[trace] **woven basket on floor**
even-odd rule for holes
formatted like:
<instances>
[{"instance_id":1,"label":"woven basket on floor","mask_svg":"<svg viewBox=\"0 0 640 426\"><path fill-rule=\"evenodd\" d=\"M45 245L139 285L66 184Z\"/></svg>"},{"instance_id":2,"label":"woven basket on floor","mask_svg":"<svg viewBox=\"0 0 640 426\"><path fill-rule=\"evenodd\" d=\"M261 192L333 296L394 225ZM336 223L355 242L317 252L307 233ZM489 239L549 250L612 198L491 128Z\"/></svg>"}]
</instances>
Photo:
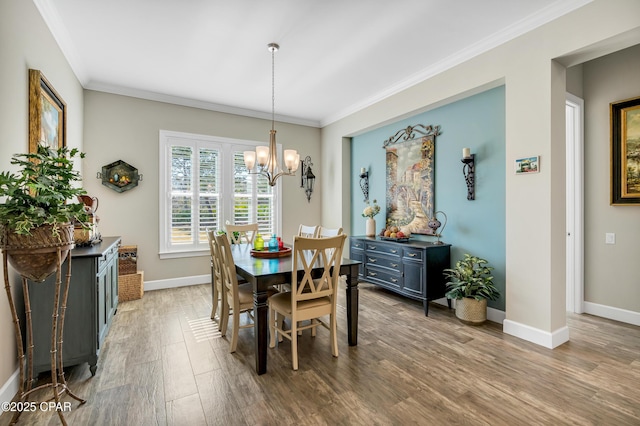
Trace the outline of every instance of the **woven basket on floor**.
<instances>
[{"instance_id":1,"label":"woven basket on floor","mask_svg":"<svg viewBox=\"0 0 640 426\"><path fill-rule=\"evenodd\" d=\"M456 300L455 313L457 318L464 323L472 325L480 325L486 321L487 305L487 300L485 299L479 301L473 298L465 298Z\"/></svg>"},{"instance_id":2,"label":"woven basket on floor","mask_svg":"<svg viewBox=\"0 0 640 426\"><path fill-rule=\"evenodd\" d=\"M118 298L119 302L141 299L144 292L144 284L143 271L140 271L134 274L119 275L119 281Z\"/></svg>"}]
</instances>

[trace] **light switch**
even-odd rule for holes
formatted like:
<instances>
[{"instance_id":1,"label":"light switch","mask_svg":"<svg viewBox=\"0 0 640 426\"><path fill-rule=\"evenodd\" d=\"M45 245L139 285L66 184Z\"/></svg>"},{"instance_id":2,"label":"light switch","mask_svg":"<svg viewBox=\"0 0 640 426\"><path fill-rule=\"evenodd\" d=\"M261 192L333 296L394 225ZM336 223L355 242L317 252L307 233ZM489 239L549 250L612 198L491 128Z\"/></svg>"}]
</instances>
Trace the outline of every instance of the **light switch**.
<instances>
[{"instance_id":1,"label":"light switch","mask_svg":"<svg viewBox=\"0 0 640 426\"><path fill-rule=\"evenodd\" d=\"M615 233L606 233L605 236L605 243L608 244L615 244Z\"/></svg>"}]
</instances>

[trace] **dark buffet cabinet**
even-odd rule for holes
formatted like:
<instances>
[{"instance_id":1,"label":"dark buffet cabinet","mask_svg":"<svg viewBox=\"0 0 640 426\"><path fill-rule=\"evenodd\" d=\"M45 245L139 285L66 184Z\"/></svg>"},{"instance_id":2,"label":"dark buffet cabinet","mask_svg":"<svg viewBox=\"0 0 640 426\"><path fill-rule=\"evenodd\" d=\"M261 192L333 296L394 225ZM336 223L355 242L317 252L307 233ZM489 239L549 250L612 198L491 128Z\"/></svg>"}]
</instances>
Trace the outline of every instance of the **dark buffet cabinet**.
<instances>
[{"instance_id":1,"label":"dark buffet cabinet","mask_svg":"<svg viewBox=\"0 0 640 426\"><path fill-rule=\"evenodd\" d=\"M407 297L423 302L425 315L428 315L428 302L445 296L446 290L446 279L443 274L443 270L450 267L450 244L435 244L423 241L414 241L398 242L371 237L354 236L350 240L350 259L362 261L359 273L360 280L375 284Z\"/></svg>"},{"instance_id":2,"label":"dark buffet cabinet","mask_svg":"<svg viewBox=\"0 0 640 426\"><path fill-rule=\"evenodd\" d=\"M98 356L118 306L118 248L120 244L120 237L105 237L101 242L89 247L77 247L71 251L71 276L67 304L64 321L63 346L63 366L70 366L88 362L92 376L96 373ZM42 283L29 282L29 291L32 314L34 349L33 359L34 377L41 372L51 370L50 355L53 303L55 292L55 273ZM64 285L68 259L62 264L62 288Z\"/></svg>"}]
</instances>

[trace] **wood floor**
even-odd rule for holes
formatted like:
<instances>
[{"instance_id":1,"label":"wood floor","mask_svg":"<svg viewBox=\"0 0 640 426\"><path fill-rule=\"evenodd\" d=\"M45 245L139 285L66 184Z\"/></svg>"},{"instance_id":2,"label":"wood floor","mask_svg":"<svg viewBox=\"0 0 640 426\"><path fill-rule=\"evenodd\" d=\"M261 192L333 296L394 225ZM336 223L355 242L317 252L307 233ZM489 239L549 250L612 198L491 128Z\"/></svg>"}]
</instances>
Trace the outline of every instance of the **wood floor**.
<instances>
[{"instance_id":1,"label":"wood floor","mask_svg":"<svg viewBox=\"0 0 640 426\"><path fill-rule=\"evenodd\" d=\"M327 330L320 329L314 339L307 330L299 341L299 371L291 370L290 344L286 341L268 353L268 373L259 377L254 373L253 330L241 330L237 353L230 355L226 338L217 337L210 319L210 287L205 285L149 292L140 300L121 303L100 358L96 377L91 377L87 364L69 369L67 376L72 391L88 400L82 407L66 395L63 401L73 401L71 411L64 414L70 425L418 425L640 425L640 328L586 315L569 315L570 341L553 351L504 334L495 322L476 327L462 325L446 307L431 304L429 318L423 316L422 305L367 284L360 284L359 346L347 346L344 300L339 301L339 358L332 358ZM49 412L23 413L19 424L60 424L56 414ZM8 412L0 416L0 425L7 425L10 417Z\"/></svg>"}]
</instances>

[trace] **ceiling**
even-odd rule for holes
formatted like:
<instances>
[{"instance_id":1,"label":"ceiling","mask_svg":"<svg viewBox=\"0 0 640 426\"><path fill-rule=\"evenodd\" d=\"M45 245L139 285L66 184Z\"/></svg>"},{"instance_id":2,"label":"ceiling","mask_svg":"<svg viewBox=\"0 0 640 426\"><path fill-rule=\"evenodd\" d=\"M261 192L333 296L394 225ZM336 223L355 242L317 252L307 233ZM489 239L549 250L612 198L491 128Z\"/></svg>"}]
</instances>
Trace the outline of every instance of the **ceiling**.
<instances>
[{"instance_id":1,"label":"ceiling","mask_svg":"<svg viewBox=\"0 0 640 426\"><path fill-rule=\"evenodd\" d=\"M189 0L33 0L84 88L263 118L271 118L271 56L266 44L276 41L281 47L275 55L275 111L277 120L320 127L337 120L584 5L588 0Z\"/></svg>"}]
</instances>

